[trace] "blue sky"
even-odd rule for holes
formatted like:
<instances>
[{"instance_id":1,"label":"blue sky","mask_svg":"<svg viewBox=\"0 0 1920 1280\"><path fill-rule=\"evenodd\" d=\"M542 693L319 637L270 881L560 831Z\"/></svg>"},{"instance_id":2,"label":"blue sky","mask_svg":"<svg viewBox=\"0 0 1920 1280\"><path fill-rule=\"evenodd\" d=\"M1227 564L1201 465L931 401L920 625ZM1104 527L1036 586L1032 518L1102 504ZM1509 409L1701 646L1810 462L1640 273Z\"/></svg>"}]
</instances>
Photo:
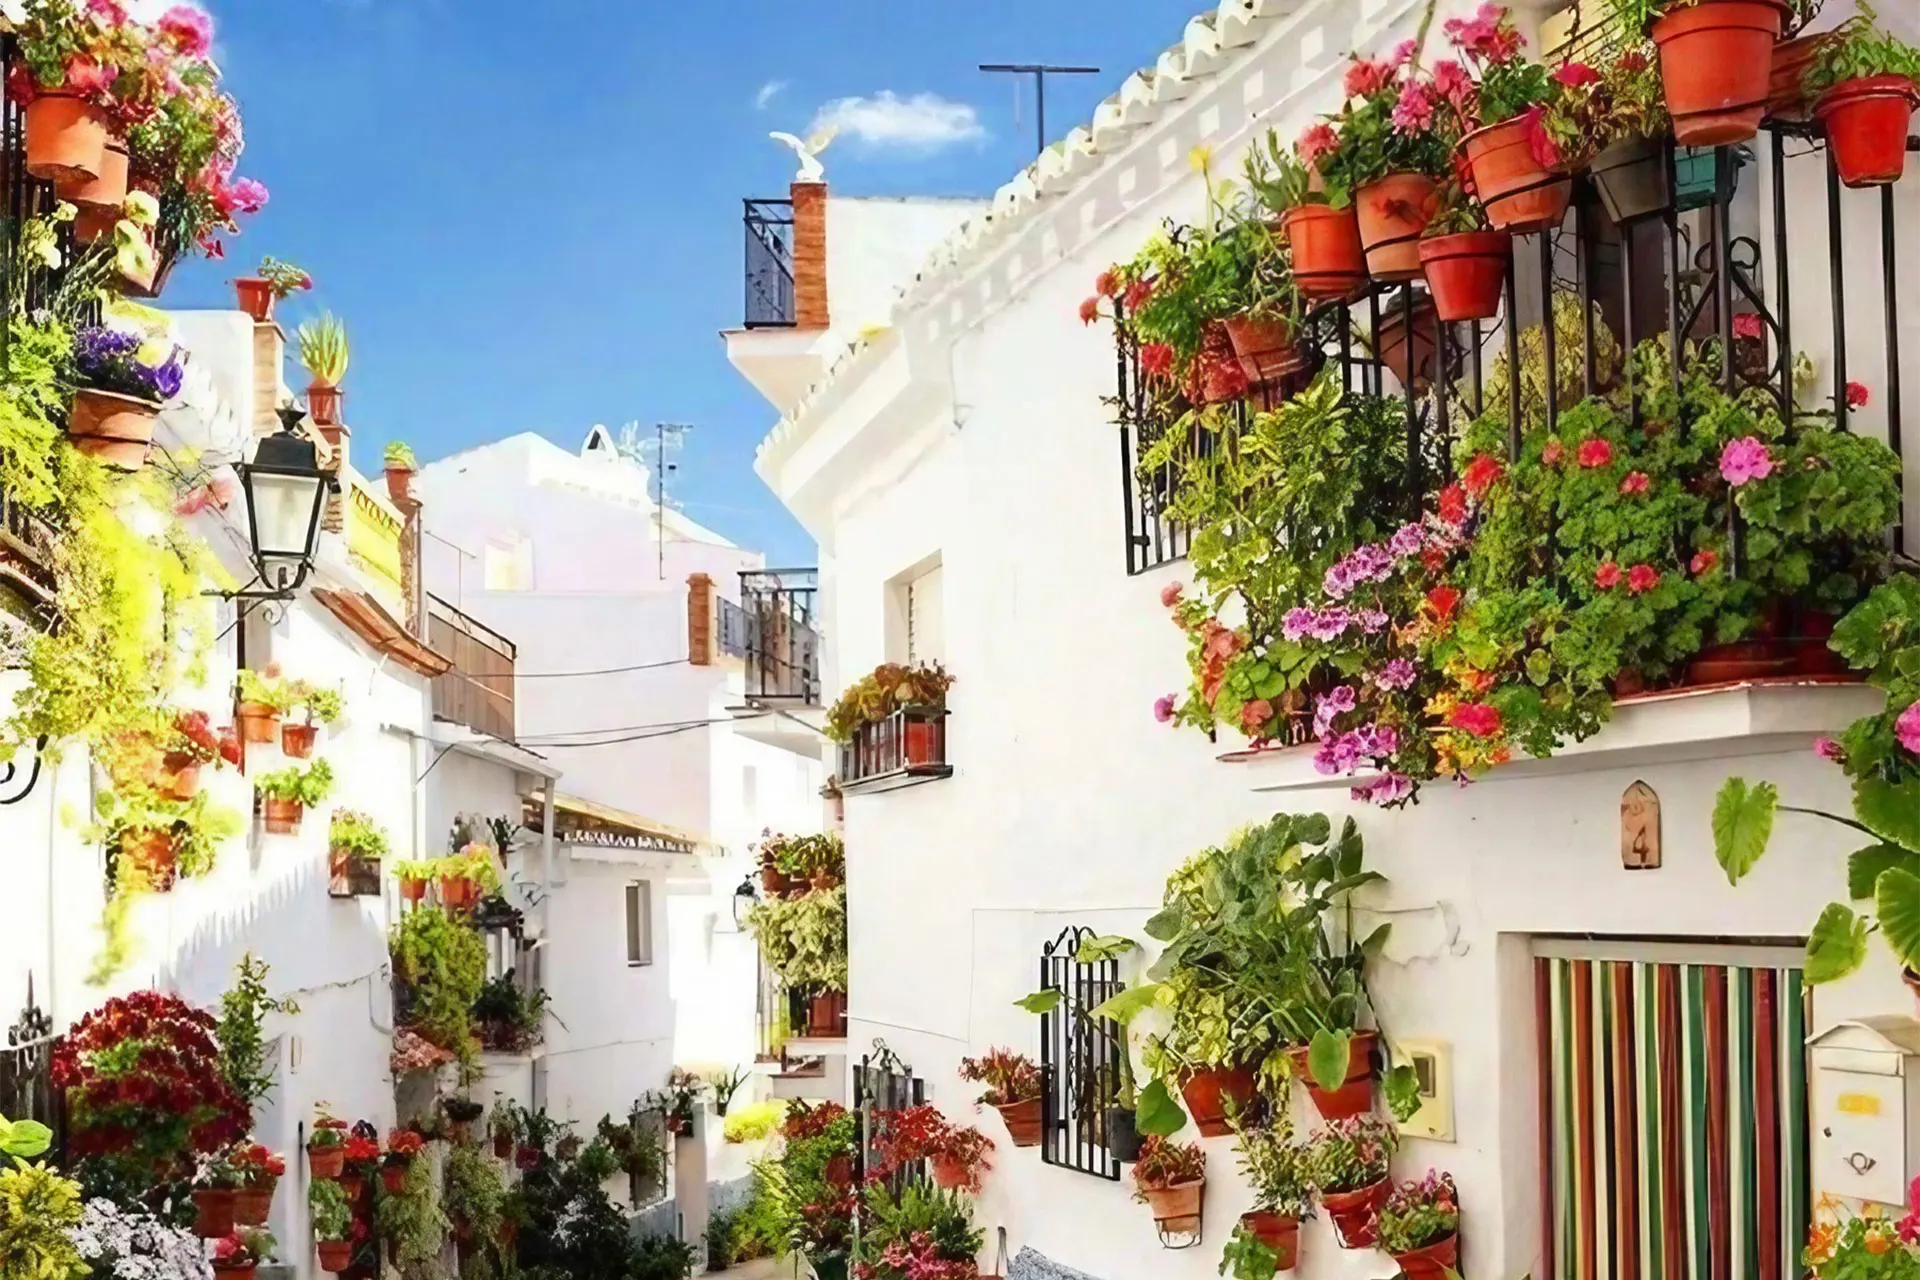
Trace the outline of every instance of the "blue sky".
<instances>
[{"instance_id":1,"label":"blue sky","mask_svg":"<svg viewBox=\"0 0 1920 1280\"><path fill-rule=\"evenodd\" d=\"M842 194L987 195L1032 156L1032 103L1023 88L1017 124L1012 82L975 71L978 62L1039 61L1101 66L1100 77L1058 77L1049 88L1048 132L1055 137L1088 118L1096 102L1178 36L1200 0L977 0L951 5L892 0L522 0L213 0L224 71L242 106L249 141L242 169L270 185L273 200L218 261L177 270L166 306L232 306L229 281L269 253L308 268L319 288L291 304L291 319L326 306L345 318L354 344L347 413L359 466L372 471L384 440L404 438L426 459L530 428L574 448L593 422L692 422L676 483L688 514L780 563L812 563L812 544L751 472L752 451L776 415L728 365L717 332L741 319L742 197L783 195L794 164L767 131L803 132L829 102L850 126L827 156L831 184Z\"/></svg>"}]
</instances>

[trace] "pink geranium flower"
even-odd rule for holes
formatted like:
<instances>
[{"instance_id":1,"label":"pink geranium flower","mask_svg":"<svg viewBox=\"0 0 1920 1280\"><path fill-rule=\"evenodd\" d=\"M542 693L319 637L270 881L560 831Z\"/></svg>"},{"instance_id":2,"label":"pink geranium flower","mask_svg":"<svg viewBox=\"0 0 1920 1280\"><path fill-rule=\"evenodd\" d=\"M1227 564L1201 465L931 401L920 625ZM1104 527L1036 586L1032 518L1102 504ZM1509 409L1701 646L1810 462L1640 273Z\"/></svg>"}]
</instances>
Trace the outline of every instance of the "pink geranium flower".
<instances>
[{"instance_id":1,"label":"pink geranium flower","mask_svg":"<svg viewBox=\"0 0 1920 1280\"><path fill-rule=\"evenodd\" d=\"M1167 723L1171 721L1174 715L1175 695L1167 694L1156 699L1153 706L1154 715L1156 720L1161 723Z\"/></svg>"},{"instance_id":2,"label":"pink geranium flower","mask_svg":"<svg viewBox=\"0 0 1920 1280\"><path fill-rule=\"evenodd\" d=\"M1395 78L1394 69L1386 63L1362 58L1355 56L1350 62L1344 77L1343 88L1347 97L1368 97L1391 85Z\"/></svg>"},{"instance_id":3,"label":"pink geranium flower","mask_svg":"<svg viewBox=\"0 0 1920 1280\"><path fill-rule=\"evenodd\" d=\"M1404 134L1414 134L1426 131L1432 124L1434 113L1434 102L1425 84L1417 80L1410 80L1403 85L1391 117L1394 128Z\"/></svg>"},{"instance_id":4,"label":"pink geranium flower","mask_svg":"<svg viewBox=\"0 0 1920 1280\"><path fill-rule=\"evenodd\" d=\"M1312 167L1322 158L1338 149L1339 142L1338 135L1329 123L1321 121L1308 126L1299 136L1295 144L1296 153L1302 164Z\"/></svg>"},{"instance_id":5,"label":"pink geranium flower","mask_svg":"<svg viewBox=\"0 0 1920 1280\"><path fill-rule=\"evenodd\" d=\"M1749 339L1759 339L1762 334L1762 321L1757 313L1742 313L1733 317L1732 326L1733 335L1738 338Z\"/></svg>"},{"instance_id":6,"label":"pink geranium flower","mask_svg":"<svg viewBox=\"0 0 1920 1280\"><path fill-rule=\"evenodd\" d=\"M1650 486L1650 477L1644 472L1635 471L1630 473L1620 482L1619 491L1622 495L1634 496L1646 493Z\"/></svg>"},{"instance_id":7,"label":"pink geranium flower","mask_svg":"<svg viewBox=\"0 0 1920 1280\"><path fill-rule=\"evenodd\" d=\"M1559 440L1550 440L1543 449L1541 459L1544 465L1555 466L1562 462L1565 456L1565 447Z\"/></svg>"},{"instance_id":8,"label":"pink geranium flower","mask_svg":"<svg viewBox=\"0 0 1920 1280\"><path fill-rule=\"evenodd\" d=\"M1755 479L1763 479L1773 472L1774 463L1766 446L1756 438L1750 436L1731 441L1724 447L1719 463L1719 469L1723 478L1734 487L1739 487Z\"/></svg>"},{"instance_id":9,"label":"pink geranium flower","mask_svg":"<svg viewBox=\"0 0 1920 1280\"><path fill-rule=\"evenodd\" d=\"M1161 589L1159 598L1163 607L1172 608L1179 603L1183 595L1184 587L1182 583L1176 581L1165 584Z\"/></svg>"},{"instance_id":10,"label":"pink geranium flower","mask_svg":"<svg viewBox=\"0 0 1920 1280\"><path fill-rule=\"evenodd\" d=\"M213 40L213 23L209 15L196 7L182 4L174 6L162 14L157 24L157 30L186 57L196 59L205 58L211 51Z\"/></svg>"},{"instance_id":11,"label":"pink geranium flower","mask_svg":"<svg viewBox=\"0 0 1920 1280\"><path fill-rule=\"evenodd\" d=\"M1083 300L1078 309L1078 315L1083 325L1093 325L1100 317L1099 300L1098 296L1091 296Z\"/></svg>"},{"instance_id":12,"label":"pink geranium flower","mask_svg":"<svg viewBox=\"0 0 1920 1280\"><path fill-rule=\"evenodd\" d=\"M1711 549L1701 549L1695 553L1690 562L1690 571L1694 576L1699 576L1709 572L1719 564L1719 558L1716 552Z\"/></svg>"},{"instance_id":13,"label":"pink geranium flower","mask_svg":"<svg viewBox=\"0 0 1920 1280\"><path fill-rule=\"evenodd\" d=\"M1634 594L1642 594L1655 588L1660 583L1660 573L1651 566L1644 563L1632 567L1627 576L1627 584L1630 592Z\"/></svg>"},{"instance_id":14,"label":"pink geranium flower","mask_svg":"<svg viewBox=\"0 0 1920 1280\"><path fill-rule=\"evenodd\" d=\"M1818 737L1814 743L1814 750L1816 754L1823 758L1837 763L1844 762L1845 756L1844 749L1834 739L1826 737Z\"/></svg>"},{"instance_id":15,"label":"pink geranium flower","mask_svg":"<svg viewBox=\"0 0 1920 1280\"><path fill-rule=\"evenodd\" d=\"M1438 62L1433 66L1432 83L1434 90L1456 107L1461 106L1473 93L1474 85L1471 77L1461 62L1453 59L1446 59Z\"/></svg>"},{"instance_id":16,"label":"pink geranium flower","mask_svg":"<svg viewBox=\"0 0 1920 1280\"><path fill-rule=\"evenodd\" d=\"M1895 720L1894 729L1896 737L1900 743L1909 753L1920 755L1920 702L1916 702L1907 707Z\"/></svg>"},{"instance_id":17,"label":"pink geranium flower","mask_svg":"<svg viewBox=\"0 0 1920 1280\"><path fill-rule=\"evenodd\" d=\"M1594 577L1596 586L1604 590L1610 590L1619 583L1623 575L1621 568L1617 563L1610 561L1601 564L1596 570Z\"/></svg>"},{"instance_id":18,"label":"pink geranium flower","mask_svg":"<svg viewBox=\"0 0 1920 1280\"><path fill-rule=\"evenodd\" d=\"M1856 381L1848 381L1845 385L1846 402L1849 408L1864 408L1869 402L1869 393L1865 385Z\"/></svg>"},{"instance_id":19,"label":"pink geranium flower","mask_svg":"<svg viewBox=\"0 0 1920 1280\"><path fill-rule=\"evenodd\" d=\"M1604 466L1613 460L1613 448L1609 442L1600 438L1589 438L1580 443L1577 450L1577 460L1581 466L1589 468Z\"/></svg>"}]
</instances>

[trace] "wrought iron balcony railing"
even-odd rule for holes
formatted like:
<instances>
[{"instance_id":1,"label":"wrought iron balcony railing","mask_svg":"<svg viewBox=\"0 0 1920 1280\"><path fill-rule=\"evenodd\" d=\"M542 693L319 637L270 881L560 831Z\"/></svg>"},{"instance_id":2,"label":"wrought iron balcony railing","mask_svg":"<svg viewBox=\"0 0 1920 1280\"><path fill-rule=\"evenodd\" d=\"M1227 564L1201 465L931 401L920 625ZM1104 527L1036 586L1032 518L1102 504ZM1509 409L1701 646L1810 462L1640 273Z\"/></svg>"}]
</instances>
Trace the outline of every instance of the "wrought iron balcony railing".
<instances>
[{"instance_id":1,"label":"wrought iron balcony railing","mask_svg":"<svg viewBox=\"0 0 1920 1280\"><path fill-rule=\"evenodd\" d=\"M858 727L853 741L840 747L838 777L842 791L884 791L951 776L953 771L946 759L946 711L921 708L902 708L883 720Z\"/></svg>"},{"instance_id":2,"label":"wrought iron balcony railing","mask_svg":"<svg viewBox=\"0 0 1920 1280\"><path fill-rule=\"evenodd\" d=\"M744 627L745 694L750 701L811 707L821 704L820 658L823 645L818 623L818 571L811 569L744 571L741 575L741 610ZM726 648L730 623L723 606L720 623L723 652Z\"/></svg>"},{"instance_id":3,"label":"wrought iron balcony railing","mask_svg":"<svg viewBox=\"0 0 1920 1280\"><path fill-rule=\"evenodd\" d=\"M744 203L745 248L745 329L791 327L796 324L793 247L793 207L790 199L746 199Z\"/></svg>"}]
</instances>

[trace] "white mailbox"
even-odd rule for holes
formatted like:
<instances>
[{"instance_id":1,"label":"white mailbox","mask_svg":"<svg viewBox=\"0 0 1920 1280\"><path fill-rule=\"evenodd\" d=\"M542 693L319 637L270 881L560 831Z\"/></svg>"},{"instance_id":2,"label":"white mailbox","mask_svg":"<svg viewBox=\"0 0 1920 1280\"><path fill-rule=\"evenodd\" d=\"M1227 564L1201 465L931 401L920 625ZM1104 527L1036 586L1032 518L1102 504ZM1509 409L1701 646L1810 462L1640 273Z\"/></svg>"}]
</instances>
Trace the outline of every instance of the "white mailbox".
<instances>
[{"instance_id":1,"label":"white mailbox","mask_svg":"<svg viewBox=\"0 0 1920 1280\"><path fill-rule=\"evenodd\" d=\"M1814 1192L1897 1206L1906 1203L1908 1183L1920 1169L1920 1020L1906 1015L1887 1015L1842 1022L1811 1038L1811 1167Z\"/></svg>"}]
</instances>

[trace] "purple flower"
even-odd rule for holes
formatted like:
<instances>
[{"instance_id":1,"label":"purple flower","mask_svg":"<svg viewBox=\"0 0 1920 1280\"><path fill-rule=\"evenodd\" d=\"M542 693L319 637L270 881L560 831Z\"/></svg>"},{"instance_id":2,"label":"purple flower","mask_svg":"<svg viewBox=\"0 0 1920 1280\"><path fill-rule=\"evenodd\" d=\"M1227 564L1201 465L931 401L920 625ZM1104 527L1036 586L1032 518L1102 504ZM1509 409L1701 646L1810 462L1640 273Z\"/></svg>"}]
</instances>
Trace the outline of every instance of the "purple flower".
<instances>
[{"instance_id":1,"label":"purple flower","mask_svg":"<svg viewBox=\"0 0 1920 1280\"><path fill-rule=\"evenodd\" d=\"M1756 438L1751 436L1731 441L1724 447L1719 463L1720 474L1732 486L1739 487L1755 479L1763 479L1771 474L1775 464L1765 445Z\"/></svg>"},{"instance_id":2,"label":"purple flower","mask_svg":"<svg viewBox=\"0 0 1920 1280\"><path fill-rule=\"evenodd\" d=\"M1385 629L1389 621L1388 615L1383 611L1376 609L1365 609L1358 614L1358 620L1363 632L1369 635L1376 634Z\"/></svg>"},{"instance_id":3,"label":"purple flower","mask_svg":"<svg viewBox=\"0 0 1920 1280\"><path fill-rule=\"evenodd\" d=\"M1388 551L1395 556L1404 559L1419 553L1425 544L1426 532L1420 523L1410 523L1403 526L1391 538L1388 543Z\"/></svg>"},{"instance_id":4,"label":"purple flower","mask_svg":"<svg viewBox=\"0 0 1920 1280\"><path fill-rule=\"evenodd\" d=\"M1374 682L1379 688L1390 690L1403 690L1409 688L1417 678L1417 671L1412 662L1405 658L1395 658L1386 663L1373 677Z\"/></svg>"},{"instance_id":5,"label":"purple flower","mask_svg":"<svg viewBox=\"0 0 1920 1280\"><path fill-rule=\"evenodd\" d=\"M1354 583L1352 571L1344 560L1329 567L1323 577L1323 588L1329 596L1335 599L1342 599L1353 589Z\"/></svg>"},{"instance_id":6,"label":"purple flower","mask_svg":"<svg viewBox=\"0 0 1920 1280\"><path fill-rule=\"evenodd\" d=\"M1296 641L1312 631L1317 617L1315 611L1306 607L1297 607L1287 611L1282 621L1282 634L1287 641Z\"/></svg>"},{"instance_id":7,"label":"purple flower","mask_svg":"<svg viewBox=\"0 0 1920 1280\"><path fill-rule=\"evenodd\" d=\"M1357 743L1352 734L1343 734L1334 739L1323 740L1315 755L1314 763L1317 771L1324 775L1353 773L1360 761Z\"/></svg>"},{"instance_id":8,"label":"purple flower","mask_svg":"<svg viewBox=\"0 0 1920 1280\"><path fill-rule=\"evenodd\" d=\"M166 362L152 369L150 377L158 399L169 401L179 394L183 383L184 371L176 356L170 356Z\"/></svg>"},{"instance_id":9,"label":"purple flower","mask_svg":"<svg viewBox=\"0 0 1920 1280\"><path fill-rule=\"evenodd\" d=\"M1311 634L1317 639L1323 641L1331 641L1341 636L1352 623L1352 616L1345 607L1332 607L1316 614L1311 629Z\"/></svg>"},{"instance_id":10,"label":"purple flower","mask_svg":"<svg viewBox=\"0 0 1920 1280\"><path fill-rule=\"evenodd\" d=\"M1323 585L1329 596L1342 600L1358 583L1384 580L1392 571L1395 563L1386 548L1379 545L1369 544L1358 548L1342 560L1329 568L1323 578Z\"/></svg>"},{"instance_id":11,"label":"purple flower","mask_svg":"<svg viewBox=\"0 0 1920 1280\"><path fill-rule=\"evenodd\" d=\"M1353 711L1357 704L1357 694L1352 686L1342 685L1317 698L1314 721L1316 734L1323 738L1336 716Z\"/></svg>"},{"instance_id":12,"label":"purple flower","mask_svg":"<svg viewBox=\"0 0 1920 1280\"><path fill-rule=\"evenodd\" d=\"M175 353L170 353L164 362L154 366L143 362L138 355L143 340L137 335L100 326L91 326L76 333L73 344L74 368L83 387L150 401L168 401L180 392L184 372Z\"/></svg>"},{"instance_id":13,"label":"purple flower","mask_svg":"<svg viewBox=\"0 0 1920 1280\"><path fill-rule=\"evenodd\" d=\"M1915 702L1907 707L1895 721L1894 728L1895 734L1902 746L1910 753L1920 756L1920 702Z\"/></svg>"},{"instance_id":14,"label":"purple flower","mask_svg":"<svg viewBox=\"0 0 1920 1280\"><path fill-rule=\"evenodd\" d=\"M1171 721L1174 713L1175 695L1169 694L1156 699L1153 706L1155 719L1161 723L1167 723Z\"/></svg>"},{"instance_id":15,"label":"purple flower","mask_svg":"<svg viewBox=\"0 0 1920 1280\"><path fill-rule=\"evenodd\" d=\"M1413 790L1412 780L1405 774L1390 771L1375 782L1353 788L1351 794L1353 799L1358 802L1385 805L1399 802L1409 797Z\"/></svg>"},{"instance_id":16,"label":"purple flower","mask_svg":"<svg viewBox=\"0 0 1920 1280\"><path fill-rule=\"evenodd\" d=\"M1391 725L1370 724L1353 731L1360 754L1372 758L1392 757L1397 751L1399 745L1397 730Z\"/></svg>"}]
</instances>

